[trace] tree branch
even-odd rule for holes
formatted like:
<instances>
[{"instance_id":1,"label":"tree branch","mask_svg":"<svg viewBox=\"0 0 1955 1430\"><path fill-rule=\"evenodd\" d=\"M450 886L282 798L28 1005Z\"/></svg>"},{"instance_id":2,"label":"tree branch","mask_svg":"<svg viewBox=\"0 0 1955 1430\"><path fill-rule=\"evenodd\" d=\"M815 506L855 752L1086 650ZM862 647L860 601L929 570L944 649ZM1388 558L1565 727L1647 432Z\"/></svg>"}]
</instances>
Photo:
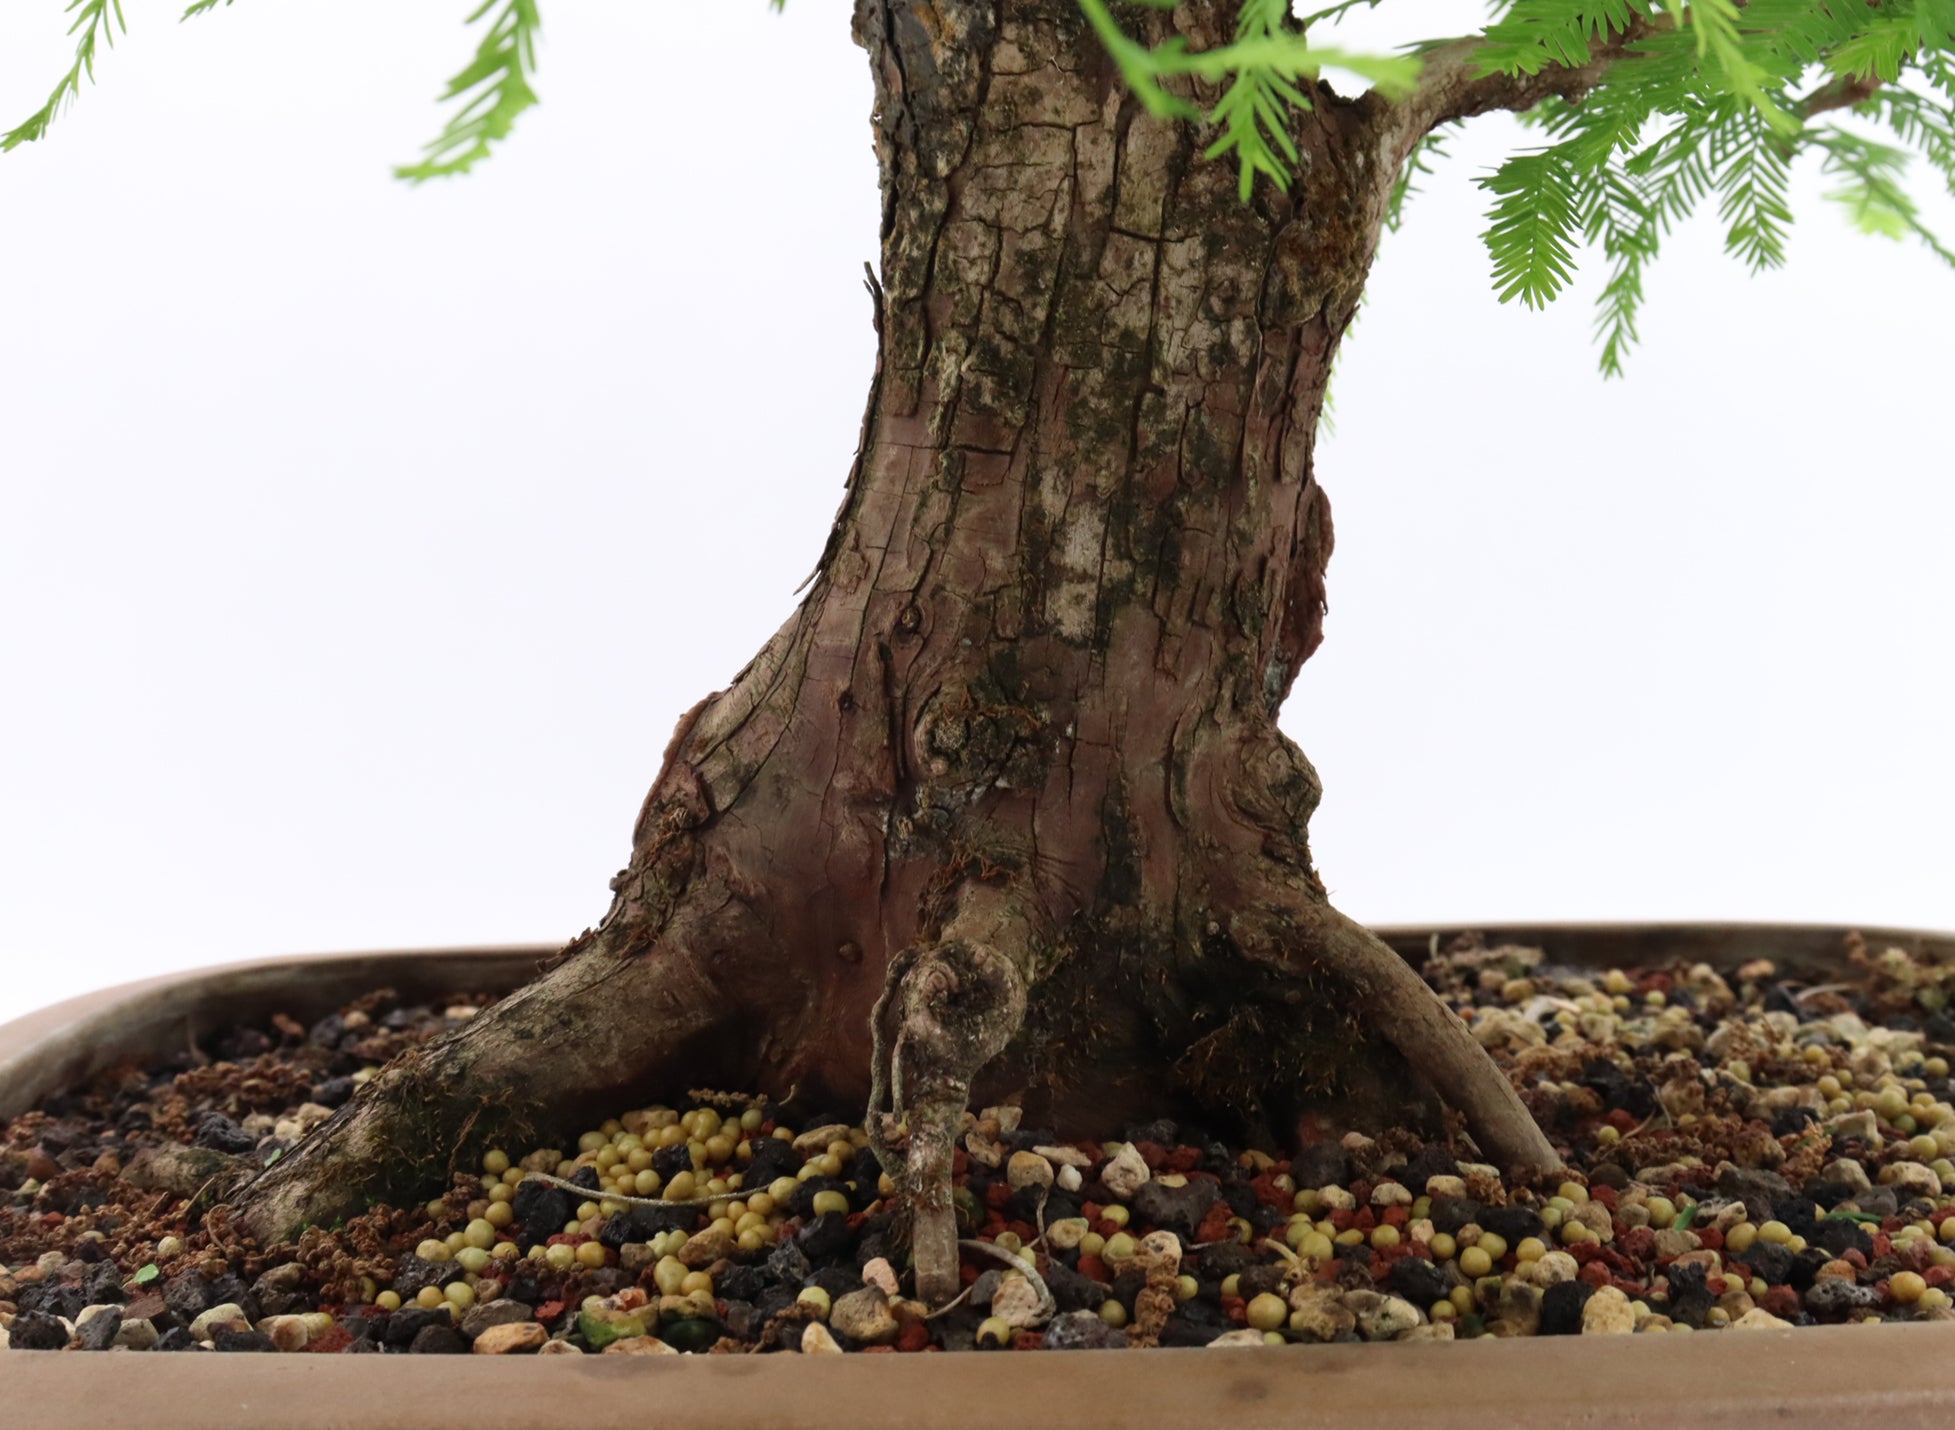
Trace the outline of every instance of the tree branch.
<instances>
[{"instance_id":1,"label":"tree branch","mask_svg":"<svg viewBox=\"0 0 1955 1430\"><path fill-rule=\"evenodd\" d=\"M1793 105L1792 112L1802 120L1808 120L1822 113L1855 106L1868 98L1881 87L1882 80L1870 71L1858 76L1839 76L1820 86Z\"/></svg>"},{"instance_id":2,"label":"tree branch","mask_svg":"<svg viewBox=\"0 0 1955 1430\"><path fill-rule=\"evenodd\" d=\"M1669 23L1667 15L1658 22L1638 18L1626 29L1593 48L1589 62L1575 69L1551 64L1534 74L1480 73L1474 59L1486 40L1483 35L1464 37L1429 50L1418 86L1407 98L1387 105L1381 116L1382 157L1394 173L1420 139L1441 125L1495 110L1526 112L1550 97L1578 100L1601 82L1608 70L1638 40Z\"/></svg>"}]
</instances>

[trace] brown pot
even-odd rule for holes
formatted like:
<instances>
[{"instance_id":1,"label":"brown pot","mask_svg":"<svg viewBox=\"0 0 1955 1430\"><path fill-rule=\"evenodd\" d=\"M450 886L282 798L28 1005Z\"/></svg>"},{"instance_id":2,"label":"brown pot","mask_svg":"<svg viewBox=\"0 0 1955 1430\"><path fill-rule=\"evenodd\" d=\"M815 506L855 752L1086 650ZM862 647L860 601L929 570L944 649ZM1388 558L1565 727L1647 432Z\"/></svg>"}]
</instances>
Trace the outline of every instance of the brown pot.
<instances>
[{"instance_id":1,"label":"brown pot","mask_svg":"<svg viewBox=\"0 0 1955 1430\"><path fill-rule=\"evenodd\" d=\"M998 1360L983 1355L559 1358L545 1364L496 1359L0 1353L0 1425L142 1425L147 1430L207 1430L211 1427L390 1427L491 1413L498 1425L847 1424L854 1430L973 1425L1236 1427L1341 1425L1510 1426L1807 1425L1829 1429L1955 1424L1955 1323L1623 1338L1605 1347L1570 1338L1304 1348L1071 1353ZM124 1058L167 1050L228 1021L283 1011L307 1020L383 984L415 999L504 990L519 983L551 947L517 947L279 958L162 977L82 996L0 1027L0 1119ZM1808 978L1838 970L1845 929L1803 925L1543 925L1482 926L1490 941L1543 946L1555 962L1607 967L1682 957L1728 970L1760 956ZM1955 957L1955 934L1866 928L1868 943ZM1427 927L1381 931L1400 952L1415 959L1452 930Z\"/></svg>"}]
</instances>

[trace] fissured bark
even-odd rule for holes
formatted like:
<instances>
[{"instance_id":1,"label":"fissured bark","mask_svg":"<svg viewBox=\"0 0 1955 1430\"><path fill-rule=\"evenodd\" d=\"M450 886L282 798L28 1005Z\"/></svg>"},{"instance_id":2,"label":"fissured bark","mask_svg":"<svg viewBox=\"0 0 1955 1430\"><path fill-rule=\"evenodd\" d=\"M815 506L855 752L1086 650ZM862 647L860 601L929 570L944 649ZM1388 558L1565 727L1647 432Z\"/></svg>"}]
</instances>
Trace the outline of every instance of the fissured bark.
<instances>
[{"instance_id":1,"label":"fissured bark","mask_svg":"<svg viewBox=\"0 0 1955 1430\"><path fill-rule=\"evenodd\" d=\"M1553 1155L1463 1030L1390 953L1327 906L1307 845L1319 778L1275 721L1299 667L1321 641L1332 525L1312 451L1331 361L1361 295L1397 165L1376 105L1312 87L1313 107L1294 121L1298 176L1287 196L1266 183L1242 203L1233 165L1202 158L1212 132L1142 112L1070 0L858 0L853 24L875 73L874 137L883 190L877 371L846 496L805 600L736 681L686 715L642 811L610 913L544 977L451 1041L401 1065L248 1196L262 1232L322 1210L331 1176L357 1183L468 1144L607 1095L672 1096L712 1078L837 1107L874 1097L908 1118L913 1173L948 1164L948 1126L967 1098L1020 1097L1038 1123L1081 1134L1109 1133L1129 1117L1179 1112L1282 1142L1313 1106L1374 1122L1432 1113L1435 1082L1497 1156L1541 1165ZM1197 50L1229 38L1233 4L1133 12L1155 42L1179 30Z\"/></svg>"}]
</instances>

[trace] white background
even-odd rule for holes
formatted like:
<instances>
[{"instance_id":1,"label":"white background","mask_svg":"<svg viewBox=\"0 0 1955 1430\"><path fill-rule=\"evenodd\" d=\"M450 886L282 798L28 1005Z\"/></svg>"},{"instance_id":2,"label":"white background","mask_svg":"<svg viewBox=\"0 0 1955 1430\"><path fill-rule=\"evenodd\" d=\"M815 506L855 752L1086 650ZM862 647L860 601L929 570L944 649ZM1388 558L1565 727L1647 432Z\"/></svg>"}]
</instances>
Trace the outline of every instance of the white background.
<instances>
[{"instance_id":1,"label":"white background","mask_svg":"<svg viewBox=\"0 0 1955 1430\"><path fill-rule=\"evenodd\" d=\"M0 161L0 1017L145 972L277 952L562 939L595 919L676 716L731 676L781 620L820 547L852 452L873 349L860 267L877 245L867 74L839 0L798 0L778 19L758 0L558 0L547 6L540 107L477 177L411 191L388 177L440 123L429 97L472 47L457 6L370 0L253 0L179 27L173 6L132 0L135 27L49 139ZM1368 921L1707 916L1955 926L1954 755L1955 523L1947 424L1955 278L1922 251L1852 234L1805 175L1791 269L1749 281L1702 223L1662 263L1629 379L1596 376L1587 305L1599 273L1545 317L1491 299L1472 183L1516 135L1485 121L1386 246L1336 390L1338 429L1319 452L1339 531L1328 639L1285 714L1328 787L1314 842L1336 897ZM19 0L0 11L0 120L30 113L67 60L57 0ZM1394 0L1352 32L1377 45L1470 27L1480 6Z\"/></svg>"}]
</instances>

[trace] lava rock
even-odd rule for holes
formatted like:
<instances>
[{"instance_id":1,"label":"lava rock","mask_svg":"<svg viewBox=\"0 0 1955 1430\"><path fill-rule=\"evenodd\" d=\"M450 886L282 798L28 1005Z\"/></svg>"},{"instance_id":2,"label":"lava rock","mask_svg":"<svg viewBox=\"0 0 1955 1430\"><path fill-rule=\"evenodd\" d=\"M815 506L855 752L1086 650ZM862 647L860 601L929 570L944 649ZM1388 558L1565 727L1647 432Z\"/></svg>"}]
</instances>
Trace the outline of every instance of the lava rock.
<instances>
[{"instance_id":1,"label":"lava rock","mask_svg":"<svg viewBox=\"0 0 1955 1430\"><path fill-rule=\"evenodd\" d=\"M627 1240L647 1242L657 1235L674 1231L692 1232L697 1223L698 1217L696 1209L687 1207L631 1207L621 1214L629 1231Z\"/></svg>"},{"instance_id":2,"label":"lava rock","mask_svg":"<svg viewBox=\"0 0 1955 1430\"><path fill-rule=\"evenodd\" d=\"M1821 1207L1829 1210L1842 1203L1853 1199L1861 1189L1844 1180L1827 1178L1808 1181L1802 1190Z\"/></svg>"},{"instance_id":3,"label":"lava rock","mask_svg":"<svg viewBox=\"0 0 1955 1430\"><path fill-rule=\"evenodd\" d=\"M1044 1274L1044 1278L1060 1310L1064 1312L1096 1311L1108 1297L1110 1289L1104 1284L1060 1263L1054 1263Z\"/></svg>"},{"instance_id":4,"label":"lava rock","mask_svg":"<svg viewBox=\"0 0 1955 1430\"><path fill-rule=\"evenodd\" d=\"M461 1328L463 1335L471 1340L478 1339L486 1332L497 1327L534 1323L532 1308L506 1298L473 1306L462 1319Z\"/></svg>"},{"instance_id":5,"label":"lava rock","mask_svg":"<svg viewBox=\"0 0 1955 1430\"><path fill-rule=\"evenodd\" d=\"M1458 1172L1457 1159L1449 1148L1437 1143L1429 1143L1413 1155L1399 1175L1399 1180L1416 1193L1423 1192L1429 1179L1434 1176L1456 1176Z\"/></svg>"},{"instance_id":6,"label":"lava rock","mask_svg":"<svg viewBox=\"0 0 1955 1430\"><path fill-rule=\"evenodd\" d=\"M221 1304L223 1298L213 1295L209 1280L199 1270L191 1269L177 1274L166 1282L163 1289L164 1300L171 1314L180 1322L186 1325L214 1305Z\"/></svg>"},{"instance_id":7,"label":"lava rock","mask_svg":"<svg viewBox=\"0 0 1955 1430\"><path fill-rule=\"evenodd\" d=\"M1197 1254L1200 1274L1203 1278L1219 1282L1234 1274L1238 1274L1251 1265L1253 1259L1247 1248L1233 1240L1205 1248Z\"/></svg>"},{"instance_id":8,"label":"lava rock","mask_svg":"<svg viewBox=\"0 0 1955 1430\"><path fill-rule=\"evenodd\" d=\"M1436 1231L1456 1235L1465 1225L1478 1223L1485 1209L1479 1201L1469 1197L1456 1197L1437 1200L1432 1205L1430 1216Z\"/></svg>"},{"instance_id":9,"label":"lava rock","mask_svg":"<svg viewBox=\"0 0 1955 1430\"><path fill-rule=\"evenodd\" d=\"M29 1311L74 1320L84 1308L93 1302L85 1289L73 1283L62 1281L46 1281L23 1289L17 1303L22 1311Z\"/></svg>"},{"instance_id":10,"label":"lava rock","mask_svg":"<svg viewBox=\"0 0 1955 1430\"><path fill-rule=\"evenodd\" d=\"M240 1308L247 1320L253 1323L262 1318L262 1310L255 1297L241 1277L233 1272L211 1279L209 1286L214 1305L235 1304Z\"/></svg>"},{"instance_id":11,"label":"lava rock","mask_svg":"<svg viewBox=\"0 0 1955 1430\"><path fill-rule=\"evenodd\" d=\"M1445 1273L1433 1263L1414 1256L1406 1256L1394 1262L1386 1279L1386 1287L1394 1294L1423 1307L1428 1307L1448 1294L1450 1288Z\"/></svg>"},{"instance_id":12,"label":"lava rock","mask_svg":"<svg viewBox=\"0 0 1955 1430\"><path fill-rule=\"evenodd\" d=\"M465 1336L451 1325L436 1324L426 1326L417 1332L409 1346L410 1353L419 1355L434 1354L467 1354L471 1348Z\"/></svg>"},{"instance_id":13,"label":"lava rock","mask_svg":"<svg viewBox=\"0 0 1955 1430\"><path fill-rule=\"evenodd\" d=\"M1541 1297L1539 1334L1546 1336L1561 1335L1576 1335L1581 1334L1584 1308L1594 1289L1584 1282L1575 1280L1556 1283L1547 1288Z\"/></svg>"},{"instance_id":14,"label":"lava rock","mask_svg":"<svg viewBox=\"0 0 1955 1430\"><path fill-rule=\"evenodd\" d=\"M1842 1315L1855 1309L1873 1306L1879 1298L1874 1287L1864 1287L1843 1277L1829 1276L1815 1281L1802 1298L1807 1310L1819 1315Z\"/></svg>"},{"instance_id":15,"label":"lava rock","mask_svg":"<svg viewBox=\"0 0 1955 1430\"><path fill-rule=\"evenodd\" d=\"M1341 1145L1334 1143L1325 1143L1301 1149L1292 1157L1290 1174L1299 1189L1316 1189L1330 1185L1344 1186L1350 1175L1349 1159Z\"/></svg>"},{"instance_id":16,"label":"lava rock","mask_svg":"<svg viewBox=\"0 0 1955 1430\"><path fill-rule=\"evenodd\" d=\"M76 1340L82 1350L105 1351L113 1345L122 1328L123 1316L119 1308L110 1308L92 1316L78 1327Z\"/></svg>"},{"instance_id":17,"label":"lava rock","mask_svg":"<svg viewBox=\"0 0 1955 1430\"><path fill-rule=\"evenodd\" d=\"M1215 1183L1198 1179L1181 1186L1165 1186L1157 1181L1150 1181L1140 1186L1134 1195L1131 1205L1134 1213L1157 1227L1174 1232L1185 1242L1192 1241L1204 1219L1221 1195L1220 1189Z\"/></svg>"},{"instance_id":18,"label":"lava rock","mask_svg":"<svg viewBox=\"0 0 1955 1430\"><path fill-rule=\"evenodd\" d=\"M883 1168L873 1149L866 1147L858 1150L844 1168L843 1179L856 1187L852 1200L860 1210L879 1198Z\"/></svg>"},{"instance_id":19,"label":"lava rock","mask_svg":"<svg viewBox=\"0 0 1955 1430\"><path fill-rule=\"evenodd\" d=\"M384 1326L379 1325L376 1317L376 1329L383 1344L397 1349L411 1346L423 1330L433 1327L451 1327L451 1315L443 1308L426 1308L410 1305L393 1312L386 1317Z\"/></svg>"},{"instance_id":20,"label":"lava rock","mask_svg":"<svg viewBox=\"0 0 1955 1430\"><path fill-rule=\"evenodd\" d=\"M194 1351L200 1348L185 1326L177 1326L163 1333L157 1343L155 1349L160 1352Z\"/></svg>"},{"instance_id":21,"label":"lava rock","mask_svg":"<svg viewBox=\"0 0 1955 1430\"><path fill-rule=\"evenodd\" d=\"M798 1288L774 1286L761 1293L753 1302L752 1325L764 1326L790 1307L796 1304Z\"/></svg>"},{"instance_id":22,"label":"lava rock","mask_svg":"<svg viewBox=\"0 0 1955 1430\"><path fill-rule=\"evenodd\" d=\"M1232 1324L1218 1304L1198 1299L1179 1304L1161 1333L1161 1346L1166 1347L1183 1347L1206 1346L1219 1335L1232 1328Z\"/></svg>"},{"instance_id":23,"label":"lava rock","mask_svg":"<svg viewBox=\"0 0 1955 1430\"><path fill-rule=\"evenodd\" d=\"M1498 1235L1511 1247L1530 1237L1540 1237L1544 1229L1540 1214L1532 1208L1516 1206L1484 1207L1476 1219L1483 1230Z\"/></svg>"},{"instance_id":24,"label":"lava rock","mask_svg":"<svg viewBox=\"0 0 1955 1430\"><path fill-rule=\"evenodd\" d=\"M813 1200L818 1193L826 1191L838 1192L847 1197L848 1185L840 1177L814 1176L800 1183L788 1200L788 1209L794 1215L805 1219L813 1216Z\"/></svg>"},{"instance_id":25,"label":"lava rock","mask_svg":"<svg viewBox=\"0 0 1955 1430\"><path fill-rule=\"evenodd\" d=\"M1256 1265L1243 1270L1238 1277L1238 1293L1245 1302L1258 1295L1268 1293L1278 1294L1288 1272L1286 1265Z\"/></svg>"},{"instance_id":26,"label":"lava rock","mask_svg":"<svg viewBox=\"0 0 1955 1430\"><path fill-rule=\"evenodd\" d=\"M806 1285L818 1288L828 1293L831 1303L862 1288L859 1276L853 1269L839 1266L829 1266L815 1270L808 1279Z\"/></svg>"},{"instance_id":27,"label":"lava rock","mask_svg":"<svg viewBox=\"0 0 1955 1430\"><path fill-rule=\"evenodd\" d=\"M694 1170L694 1163L688 1144L683 1141L672 1145L660 1147L653 1152L651 1168L666 1183L681 1172Z\"/></svg>"},{"instance_id":28,"label":"lava rock","mask_svg":"<svg viewBox=\"0 0 1955 1430\"><path fill-rule=\"evenodd\" d=\"M1125 1348L1127 1342L1126 1331L1111 1327L1095 1312L1084 1310L1062 1312L1044 1328L1042 1347L1047 1350L1080 1350Z\"/></svg>"},{"instance_id":29,"label":"lava rock","mask_svg":"<svg viewBox=\"0 0 1955 1430\"><path fill-rule=\"evenodd\" d=\"M39 1311L22 1311L16 1315L10 1328L10 1348L14 1350L63 1350L69 1344L70 1334L60 1318L48 1313Z\"/></svg>"},{"instance_id":30,"label":"lava rock","mask_svg":"<svg viewBox=\"0 0 1955 1430\"><path fill-rule=\"evenodd\" d=\"M1900 1200L1893 1186L1871 1187L1855 1194L1852 1200L1864 1213L1883 1217L1898 1214Z\"/></svg>"},{"instance_id":31,"label":"lava rock","mask_svg":"<svg viewBox=\"0 0 1955 1430\"><path fill-rule=\"evenodd\" d=\"M1708 1288L1706 1266L1695 1263L1673 1263L1668 1270L1670 1313L1671 1319L1694 1326L1701 1325L1715 1300Z\"/></svg>"},{"instance_id":32,"label":"lava rock","mask_svg":"<svg viewBox=\"0 0 1955 1430\"><path fill-rule=\"evenodd\" d=\"M1832 1254L1819 1247L1809 1247L1806 1251L1795 1254L1793 1266L1786 1283L1794 1289L1802 1292L1814 1284L1819 1271L1833 1259Z\"/></svg>"},{"instance_id":33,"label":"lava rock","mask_svg":"<svg viewBox=\"0 0 1955 1430\"><path fill-rule=\"evenodd\" d=\"M429 1261L412 1252L402 1256L397 1265L393 1287L405 1301L412 1301L420 1291L429 1287L440 1288L466 1277L466 1270L456 1261L436 1262Z\"/></svg>"},{"instance_id":34,"label":"lava rock","mask_svg":"<svg viewBox=\"0 0 1955 1430\"><path fill-rule=\"evenodd\" d=\"M1794 1254L1783 1245L1755 1240L1741 1258L1751 1269L1755 1275L1770 1285L1786 1285L1790 1279L1796 1258Z\"/></svg>"},{"instance_id":35,"label":"lava rock","mask_svg":"<svg viewBox=\"0 0 1955 1430\"><path fill-rule=\"evenodd\" d=\"M715 1292L721 1299L753 1302L774 1282L769 1272L761 1266L736 1264L730 1267L715 1280Z\"/></svg>"},{"instance_id":36,"label":"lava rock","mask_svg":"<svg viewBox=\"0 0 1955 1430\"><path fill-rule=\"evenodd\" d=\"M703 1353L720 1339L725 1327L716 1319L701 1317L663 1322L659 1330L659 1337L677 1352Z\"/></svg>"},{"instance_id":37,"label":"lava rock","mask_svg":"<svg viewBox=\"0 0 1955 1430\"><path fill-rule=\"evenodd\" d=\"M1258 1235L1267 1234L1286 1223L1288 1218L1284 1212L1258 1201L1250 1210L1246 1218Z\"/></svg>"},{"instance_id":38,"label":"lava rock","mask_svg":"<svg viewBox=\"0 0 1955 1430\"><path fill-rule=\"evenodd\" d=\"M251 1151L257 1146L258 1138L244 1131L236 1122L220 1113L213 1111L204 1114L197 1123L194 1138L196 1146L233 1155L241 1155Z\"/></svg>"},{"instance_id":39,"label":"lava rock","mask_svg":"<svg viewBox=\"0 0 1955 1430\"><path fill-rule=\"evenodd\" d=\"M251 1286L250 1293L264 1317L298 1314L314 1309L317 1297L304 1290L305 1266L296 1262L289 1262L264 1272Z\"/></svg>"},{"instance_id":40,"label":"lava rock","mask_svg":"<svg viewBox=\"0 0 1955 1430\"><path fill-rule=\"evenodd\" d=\"M887 1261L891 1258L887 1236L881 1231L871 1232L866 1221L859 1231L852 1259L859 1268L865 1267L871 1262L879 1259Z\"/></svg>"},{"instance_id":41,"label":"lava rock","mask_svg":"<svg viewBox=\"0 0 1955 1430\"><path fill-rule=\"evenodd\" d=\"M811 1263L831 1262L846 1253L850 1246L853 1235L846 1216L838 1211L821 1215L805 1225L797 1237L795 1243Z\"/></svg>"},{"instance_id":42,"label":"lava rock","mask_svg":"<svg viewBox=\"0 0 1955 1430\"><path fill-rule=\"evenodd\" d=\"M765 1264L769 1274L776 1283L797 1291L802 1287L813 1269L812 1261L795 1242L787 1242L780 1245L769 1255Z\"/></svg>"},{"instance_id":43,"label":"lava rock","mask_svg":"<svg viewBox=\"0 0 1955 1430\"><path fill-rule=\"evenodd\" d=\"M356 1086L351 1077L331 1077L317 1084L311 1089L310 1100L330 1110L335 1110L342 1106L351 1098Z\"/></svg>"},{"instance_id":44,"label":"lava rock","mask_svg":"<svg viewBox=\"0 0 1955 1430\"><path fill-rule=\"evenodd\" d=\"M1842 1217L1829 1217L1820 1223L1810 1241L1813 1246L1826 1251L1837 1257L1849 1250L1857 1250L1864 1256L1872 1256L1873 1240L1865 1227L1856 1221Z\"/></svg>"},{"instance_id":45,"label":"lava rock","mask_svg":"<svg viewBox=\"0 0 1955 1430\"><path fill-rule=\"evenodd\" d=\"M750 1143L754 1157L742 1168L743 1186L764 1190L771 1182L784 1176L792 1178L800 1169L804 1161L787 1140L771 1137L755 1137Z\"/></svg>"},{"instance_id":46,"label":"lava rock","mask_svg":"<svg viewBox=\"0 0 1955 1430\"><path fill-rule=\"evenodd\" d=\"M1717 1190L1725 1197L1744 1202L1755 1224L1774 1219L1776 1203L1793 1195L1793 1187L1782 1177L1769 1171L1731 1166L1725 1168L1717 1178Z\"/></svg>"},{"instance_id":47,"label":"lava rock","mask_svg":"<svg viewBox=\"0 0 1955 1430\"><path fill-rule=\"evenodd\" d=\"M211 1338L214 1349L220 1352L233 1353L243 1352L266 1353L276 1351L276 1347L269 1335L246 1326L228 1323L216 1326L212 1329Z\"/></svg>"},{"instance_id":48,"label":"lava rock","mask_svg":"<svg viewBox=\"0 0 1955 1430\"><path fill-rule=\"evenodd\" d=\"M559 1233L569 1220L574 1209L569 1194L560 1189L527 1178L517 1185L511 1204L513 1218L532 1238L539 1238Z\"/></svg>"},{"instance_id":49,"label":"lava rock","mask_svg":"<svg viewBox=\"0 0 1955 1430\"><path fill-rule=\"evenodd\" d=\"M322 1018L310 1028L307 1039L315 1046L327 1050L336 1048L347 1031L343 1014L331 1013Z\"/></svg>"}]
</instances>

